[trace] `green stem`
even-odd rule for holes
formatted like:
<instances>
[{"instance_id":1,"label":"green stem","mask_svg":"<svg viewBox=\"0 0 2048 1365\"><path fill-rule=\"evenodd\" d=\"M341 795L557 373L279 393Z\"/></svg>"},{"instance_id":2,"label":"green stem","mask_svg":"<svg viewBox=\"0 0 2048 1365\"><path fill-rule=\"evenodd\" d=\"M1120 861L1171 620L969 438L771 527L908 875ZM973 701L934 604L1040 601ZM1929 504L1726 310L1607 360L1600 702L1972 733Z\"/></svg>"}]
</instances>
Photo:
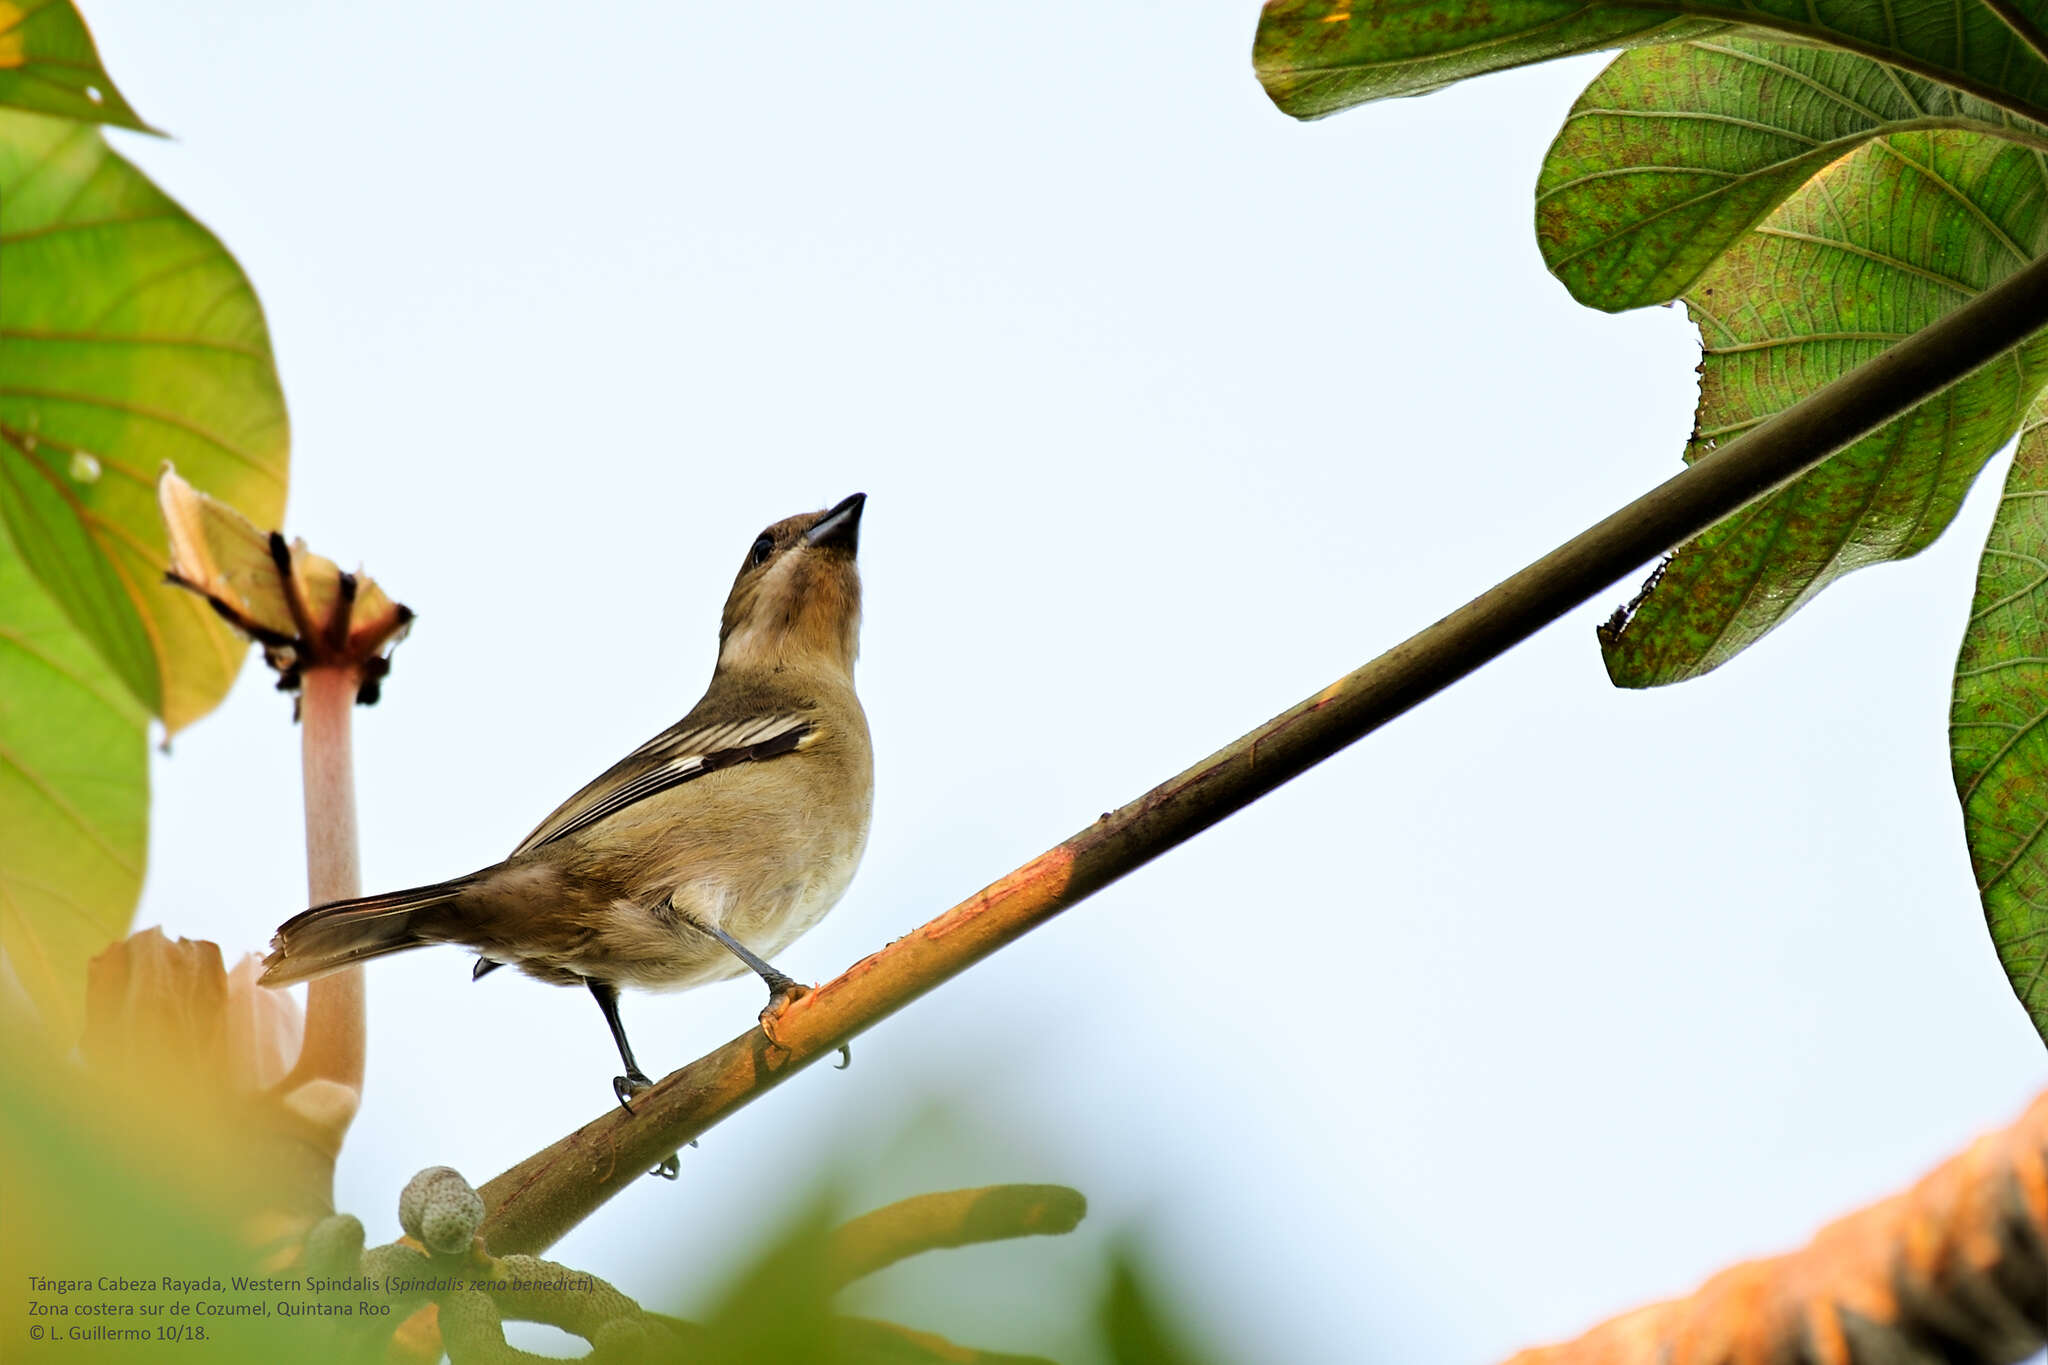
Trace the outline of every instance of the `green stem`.
<instances>
[{"instance_id":1,"label":"green stem","mask_svg":"<svg viewBox=\"0 0 2048 1365\"><path fill-rule=\"evenodd\" d=\"M853 1219L834 1230L826 1253L834 1290L910 1257L929 1251L1031 1236L1064 1234L1076 1228L1086 1212L1086 1199L1075 1189L1053 1185L1003 1185L932 1193L908 1198Z\"/></svg>"}]
</instances>

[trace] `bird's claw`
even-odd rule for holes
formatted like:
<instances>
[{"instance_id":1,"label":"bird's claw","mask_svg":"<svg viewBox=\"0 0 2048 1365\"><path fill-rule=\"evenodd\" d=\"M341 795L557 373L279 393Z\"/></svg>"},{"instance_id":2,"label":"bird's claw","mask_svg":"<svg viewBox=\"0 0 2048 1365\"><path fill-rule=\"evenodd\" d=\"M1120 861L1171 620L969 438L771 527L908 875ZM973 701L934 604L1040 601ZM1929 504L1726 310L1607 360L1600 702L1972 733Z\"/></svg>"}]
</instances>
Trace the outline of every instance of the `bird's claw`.
<instances>
[{"instance_id":1,"label":"bird's claw","mask_svg":"<svg viewBox=\"0 0 2048 1365\"><path fill-rule=\"evenodd\" d=\"M620 1105L629 1116L636 1113L630 1102L631 1098L651 1088L654 1083L643 1073L635 1070L624 1075L615 1077L613 1083L614 1091Z\"/></svg>"},{"instance_id":2,"label":"bird's claw","mask_svg":"<svg viewBox=\"0 0 2048 1365\"><path fill-rule=\"evenodd\" d=\"M812 993L812 988L785 978L772 986L769 1000L758 1016L760 1025L771 1044L781 1047L775 1026L783 1013L795 1002Z\"/></svg>"},{"instance_id":3,"label":"bird's claw","mask_svg":"<svg viewBox=\"0 0 2048 1365\"><path fill-rule=\"evenodd\" d=\"M776 1025L782 1014L795 1002L813 993L813 989L786 978L781 978L772 983L769 1001L759 1014L759 1024L772 1046L784 1048L776 1032ZM837 1050L841 1060L835 1064L835 1069L845 1070L851 1066L850 1044L842 1043Z\"/></svg>"}]
</instances>

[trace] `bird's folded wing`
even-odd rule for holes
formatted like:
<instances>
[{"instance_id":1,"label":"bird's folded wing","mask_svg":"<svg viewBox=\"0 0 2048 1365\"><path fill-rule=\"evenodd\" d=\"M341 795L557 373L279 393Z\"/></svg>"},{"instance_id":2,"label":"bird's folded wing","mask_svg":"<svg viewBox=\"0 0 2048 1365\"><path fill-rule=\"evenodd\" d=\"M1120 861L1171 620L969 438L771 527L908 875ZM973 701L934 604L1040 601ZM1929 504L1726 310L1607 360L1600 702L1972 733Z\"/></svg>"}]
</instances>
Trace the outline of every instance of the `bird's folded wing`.
<instances>
[{"instance_id":1,"label":"bird's folded wing","mask_svg":"<svg viewBox=\"0 0 2048 1365\"><path fill-rule=\"evenodd\" d=\"M569 799L538 826L514 851L515 856L585 829L631 805L677 785L739 763L762 761L795 752L816 735L818 723L802 715L787 714L709 725L680 724L655 736Z\"/></svg>"}]
</instances>

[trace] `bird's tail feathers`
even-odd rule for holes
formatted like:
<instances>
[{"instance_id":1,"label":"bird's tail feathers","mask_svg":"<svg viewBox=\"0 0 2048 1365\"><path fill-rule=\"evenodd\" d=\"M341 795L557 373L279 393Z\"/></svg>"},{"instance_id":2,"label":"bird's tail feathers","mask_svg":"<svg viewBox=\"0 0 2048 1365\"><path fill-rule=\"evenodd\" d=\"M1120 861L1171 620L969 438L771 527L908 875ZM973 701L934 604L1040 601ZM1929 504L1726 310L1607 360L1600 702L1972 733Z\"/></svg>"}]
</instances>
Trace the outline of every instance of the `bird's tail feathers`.
<instances>
[{"instance_id":1,"label":"bird's tail feathers","mask_svg":"<svg viewBox=\"0 0 2048 1365\"><path fill-rule=\"evenodd\" d=\"M424 933L423 913L454 901L476 881L472 876L381 895L333 902L309 909L283 924L275 934L260 983L267 986L284 986L316 978L369 959L440 941Z\"/></svg>"}]
</instances>

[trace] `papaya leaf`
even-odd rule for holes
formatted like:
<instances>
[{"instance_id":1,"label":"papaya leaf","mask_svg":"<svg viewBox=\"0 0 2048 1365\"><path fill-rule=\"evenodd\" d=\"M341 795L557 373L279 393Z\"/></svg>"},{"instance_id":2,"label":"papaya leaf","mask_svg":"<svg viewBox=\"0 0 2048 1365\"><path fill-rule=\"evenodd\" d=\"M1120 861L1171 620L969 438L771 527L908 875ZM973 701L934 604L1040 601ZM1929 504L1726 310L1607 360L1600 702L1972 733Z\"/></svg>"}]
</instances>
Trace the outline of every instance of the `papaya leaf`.
<instances>
[{"instance_id":1,"label":"papaya leaf","mask_svg":"<svg viewBox=\"0 0 2048 1365\"><path fill-rule=\"evenodd\" d=\"M1951 758L1975 877L1994 944L2016 995L2044 1039L2048 1039L2048 850L2042 839L2048 832L2048 557L2048 407L2036 401L2022 434L1980 565L1972 608L1956 666L1950 729Z\"/></svg>"},{"instance_id":2,"label":"papaya leaf","mask_svg":"<svg viewBox=\"0 0 2048 1365\"><path fill-rule=\"evenodd\" d=\"M1546 157L1537 188L1536 228L1545 263L1580 303L1613 312L1668 301L1680 295L1720 255L1823 168L1881 134L1938 128L1979 132L2048 150L2048 129L2019 121L1994 106L1893 67L1847 53L1732 36L1629 52L1615 59L1580 96Z\"/></svg>"},{"instance_id":3,"label":"papaya leaf","mask_svg":"<svg viewBox=\"0 0 2048 1365\"><path fill-rule=\"evenodd\" d=\"M55 1038L71 1040L82 1023L88 961L124 931L139 893L145 857L148 792L146 714L0 534L0 947Z\"/></svg>"},{"instance_id":4,"label":"papaya leaf","mask_svg":"<svg viewBox=\"0 0 2048 1365\"><path fill-rule=\"evenodd\" d=\"M1464 77L1599 48L1629 48L1583 94L1547 156L1537 196L1537 233L1548 264L1581 302L1612 311L1683 297L1703 332L1702 394L1687 459L1761 423L2013 272L2039 250L2048 150L2048 30L2014 6L1969 0L1728 5L1677 0L1610 6L1579 0L1416 1L1355 4L1350 0L1270 0L1255 45L1255 67L1282 109L1310 118L1370 99L1421 92ZM1609 674L1619 686L1648 686L1698 676L1747 647L1846 571L1920 551L1947 526L1980 465L2009 437L2047 374L2037 339L1682 548L1601 634Z\"/></svg>"},{"instance_id":5,"label":"papaya leaf","mask_svg":"<svg viewBox=\"0 0 2048 1365\"><path fill-rule=\"evenodd\" d=\"M1255 36L1254 67L1267 93L1282 110L1298 118L1318 118L1371 100L1423 93L1469 77L1572 55L1738 35L1833 47L1875 59L1984 99L2025 119L2048 124L2048 37L2008 5L1993 6L1977 0L1861 0L1821 5L1792 0L1746 5L1675 0L1619 6L1592 0L1500 0L1476 4L1461 0L1269 0Z\"/></svg>"},{"instance_id":6,"label":"papaya leaf","mask_svg":"<svg viewBox=\"0 0 2048 1365\"><path fill-rule=\"evenodd\" d=\"M153 132L133 110L104 69L90 34L72 0L0 0L0 106Z\"/></svg>"},{"instance_id":7,"label":"papaya leaf","mask_svg":"<svg viewBox=\"0 0 2048 1365\"><path fill-rule=\"evenodd\" d=\"M1684 297L1705 342L1700 404L1687 460L1757 425L2017 270L2035 256L2048 229L2048 176L2039 152L1977 133L1935 130L1878 137L1812 179L1704 273ZM1983 463L2012 435L2048 376L2048 336L2039 335L1681 548L1626 617L1600 633L1609 676L1620 686L1652 686L1698 676L1722 664L1780 623L1833 580L1857 568L1918 553L1946 527Z\"/></svg>"},{"instance_id":8,"label":"papaya leaf","mask_svg":"<svg viewBox=\"0 0 2048 1365\"><path fill-rule=\"evenodd\" d=\"M167 542L155 499L156 473L169 461L195 484L265 525L279 524L285 498L288 436L284 405L262 313L247 278L217 239L107 146L97 128L65 120L0 111L0 516L23 559L127 689L174 732L218 704L248 652L202 600L164 587Z\"/></svg>"}]
</instances>

